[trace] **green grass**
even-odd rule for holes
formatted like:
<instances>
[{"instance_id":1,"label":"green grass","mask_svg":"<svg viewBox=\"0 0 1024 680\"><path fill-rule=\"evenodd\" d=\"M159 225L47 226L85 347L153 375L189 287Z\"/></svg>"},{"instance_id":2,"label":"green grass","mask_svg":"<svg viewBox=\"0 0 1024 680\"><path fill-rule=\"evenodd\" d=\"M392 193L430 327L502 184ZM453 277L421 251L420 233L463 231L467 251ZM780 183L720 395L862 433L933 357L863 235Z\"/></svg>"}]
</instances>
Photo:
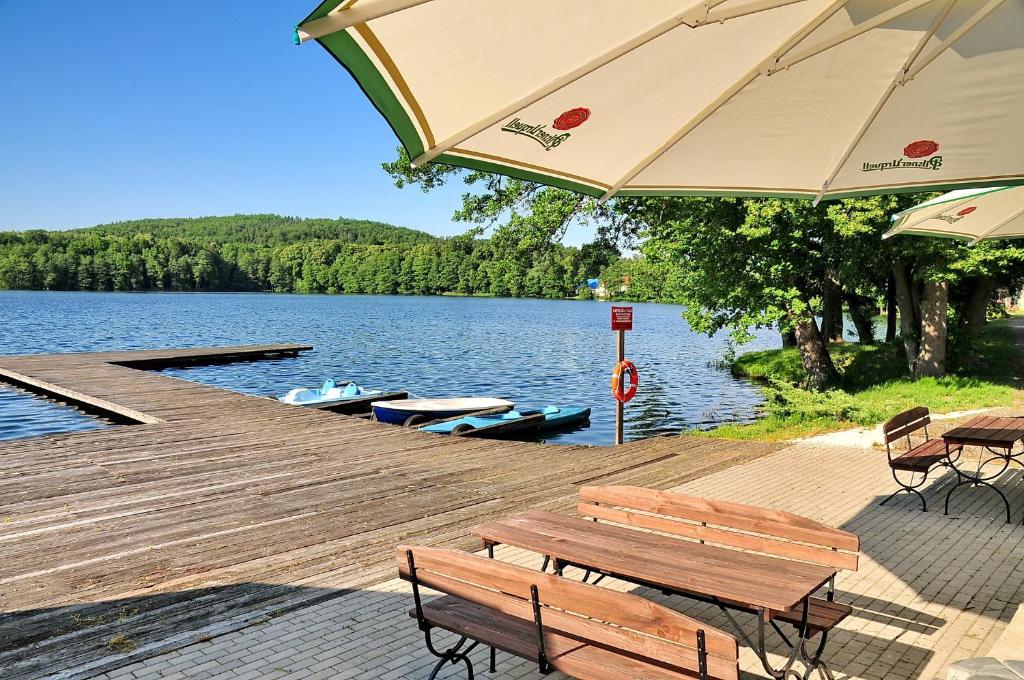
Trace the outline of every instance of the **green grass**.
<instances>
[{"instance_id":1,"label":"green grass","mask_svg":"<svg viewBox=\"0 0 1024 680\"><path fill-rule=\"evenodd\" d=\"M725 425L699 434L731 439L786 440L860 426L872 426L914 406L923 405L938 413L1012 405L1020 393L1022 369L1021 350L1007 321L995 321L987 327L975 344L976 351L968 365L943 378L913 380L908 376L902 345L861 346L852 342L834 345L830 348L841 378L836 388L817 393L802 389L803 371L798 350L788 349L748 353L737 358L731 368L735 375L754 379L761 383L766 399L764 416L750 425ZM959 350L951 345L951 361L956 362Z\"/></svg>"}]
</instances>

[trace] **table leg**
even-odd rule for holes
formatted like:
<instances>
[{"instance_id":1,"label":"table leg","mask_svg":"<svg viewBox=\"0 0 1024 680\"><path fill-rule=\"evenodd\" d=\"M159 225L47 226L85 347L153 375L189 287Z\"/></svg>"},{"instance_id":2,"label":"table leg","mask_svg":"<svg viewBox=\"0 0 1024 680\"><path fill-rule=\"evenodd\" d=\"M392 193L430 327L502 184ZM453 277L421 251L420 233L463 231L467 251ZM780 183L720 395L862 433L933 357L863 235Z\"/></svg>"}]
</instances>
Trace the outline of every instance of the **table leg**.
<instances>
[{"instance_id":1,"label":"table leg","mask_svg":"<svg viewBox=\"0 0 1024 680\"><path fill-rule=\"evenodd\" d=\"M988 459L979 458L979 463L974 475L963 469L953 467L958 474L958 481L947 493L944 506L944 514L948 515L950 500L954 491L964 485L977 486L985 486L995 491L1003 501L1006 512L1006 522L1011 524L1011 510L1009 502L1005 495L994 485L988 482L997 478L1005 472L1013 458L1008 451L998 452L987 446L981 448L985 451L994 454L992 458ZM983 467L986 463L1001 459L1004 463L1002 468L995 474L983 476Z\"/></svg>"}]
</instances>

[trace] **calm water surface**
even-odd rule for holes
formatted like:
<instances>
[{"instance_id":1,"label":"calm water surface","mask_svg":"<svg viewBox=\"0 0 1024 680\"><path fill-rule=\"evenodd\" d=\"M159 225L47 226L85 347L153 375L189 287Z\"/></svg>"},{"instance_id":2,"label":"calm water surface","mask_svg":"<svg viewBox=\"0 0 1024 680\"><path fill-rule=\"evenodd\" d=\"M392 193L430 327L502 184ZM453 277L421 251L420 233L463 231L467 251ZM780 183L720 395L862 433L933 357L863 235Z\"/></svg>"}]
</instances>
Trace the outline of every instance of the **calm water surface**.
<instances>
[{"instance_id":1,"label":"calm water surface","mask_svg":"<svg viewBox=\"0 0 1024 680\"><path fill-rule=\"evenodd\" d=\"M441 297L361 296L303 296L260 294L149 294L30 292L0 292L0 354L37 353L296 342L312 344L316 349L291 359L169 370L169 375L256 395L280 394L295 386L316 386L329 376L376 388L409 390L416 395L438 397L475 395L505 397L526 408L551 404L591 406L591 427L549 439L563 443L610 444L613 438L614 402L609 393L609 375L614 363L614 335L609 329L609 304L596 302ZM756 387L715 366L727 348L724 335L711 338L691 332L675 305L635 304L634 332L627 334L627 356L636 363L641 375L640 393L626 408L627 440L699 426L752 419L762 399ZM70 409L0 386L0 439L104 426L101 422ZM765 331L745 350L778 347L778 334Z\"/></svg>"}]
</instances>

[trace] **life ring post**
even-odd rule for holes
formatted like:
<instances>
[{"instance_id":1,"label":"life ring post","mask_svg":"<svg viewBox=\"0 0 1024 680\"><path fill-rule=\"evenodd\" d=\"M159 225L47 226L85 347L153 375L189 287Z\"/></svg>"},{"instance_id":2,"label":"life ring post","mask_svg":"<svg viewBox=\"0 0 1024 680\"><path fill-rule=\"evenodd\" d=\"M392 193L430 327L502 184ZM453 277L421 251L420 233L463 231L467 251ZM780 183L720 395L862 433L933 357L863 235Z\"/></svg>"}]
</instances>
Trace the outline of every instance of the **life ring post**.
<instances>
[{"instance_id":1,"label":"life ring post","mask_svg":"<svg viewBox=\"0 0 1024 680\"><path fill-rule=\"evenodd\" d=\"M617 397L616 402L615 443L616 446L623 444L624 438L624 408L625 402ZM625 330L617 330L617 361L620 365L625 359Z\"/></svg>"},{"instance_id":2,"label":"life ring post","mask_svg":"<svg viewBox=\"0 0 1024 680\"><path fill-rule=\"evenodd\" d=\"M611 306L611 329L616 332L617 356L617 362L612 378L612 390L616 403L615 434L615 445L621 445L624 440L624 404L636 393L637 378L635 366L625 359L625 331L632 331L633 319L633 307ZM625 392L625 377L628 372L630 380L629 392Z\"/></svg>"}]
</instances>

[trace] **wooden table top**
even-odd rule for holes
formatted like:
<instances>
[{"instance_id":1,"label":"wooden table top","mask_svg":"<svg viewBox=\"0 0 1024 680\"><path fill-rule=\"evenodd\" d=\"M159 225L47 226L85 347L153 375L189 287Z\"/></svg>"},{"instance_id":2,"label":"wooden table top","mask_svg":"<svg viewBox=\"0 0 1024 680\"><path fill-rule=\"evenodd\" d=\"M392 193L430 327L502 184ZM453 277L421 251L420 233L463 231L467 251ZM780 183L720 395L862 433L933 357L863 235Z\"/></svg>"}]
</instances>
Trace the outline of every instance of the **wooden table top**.
<instances>
[{"instance_id":1,"label":"wooden table top","mask_svg":"<svg viewBox=\"0 0 1024 680\"><path fill-rule=\"evenodd\" d=\"M972 419L963 425L952 429L943 435L943 439L949 443L966 445L985 446L1000 448L1011 448L1018 441L1024 439L1024 417L1008 417L980 416Z\"/></svg>"},{"instance_id":2,"label":"wooden table top","mask_svg":"<svg viewBox=\"0 0 1024 680\"><path fill-rule=\"evenodd\" d=\"M476 526L471 532L486 542L516 546L560 560L706 598L711 597L750 608L762 608L776 612L790 611L827 582L837 572L832 568L735 550L537 510Z\"/></svg>"}]
</instances>

